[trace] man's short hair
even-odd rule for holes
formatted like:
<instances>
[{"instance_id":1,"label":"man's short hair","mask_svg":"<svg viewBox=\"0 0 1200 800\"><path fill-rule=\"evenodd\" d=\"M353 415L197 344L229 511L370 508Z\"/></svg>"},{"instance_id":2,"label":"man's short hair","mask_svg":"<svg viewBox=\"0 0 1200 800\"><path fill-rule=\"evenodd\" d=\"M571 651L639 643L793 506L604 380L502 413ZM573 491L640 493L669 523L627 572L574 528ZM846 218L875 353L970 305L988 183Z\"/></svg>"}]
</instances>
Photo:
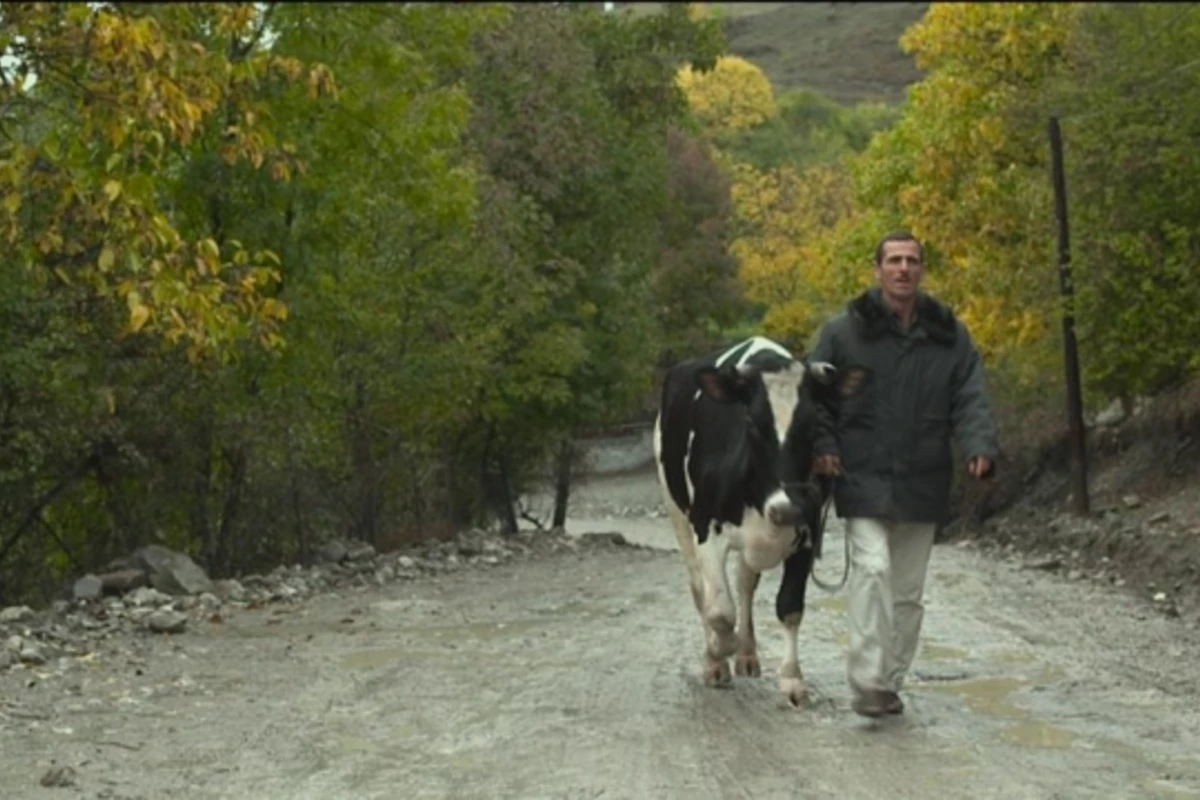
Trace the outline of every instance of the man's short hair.
<instances>
[{"instance_id":1,"label":"man's short hair","mask_svg":"<svg viewBox=\"0 0 1200 800\"><path fill-rule=\"evenodd\" d=\"M885 245L890 242L912 241L918 245L918 252L923 264L924 261L924 245L913 235L909 232L904 230L890 232L880 240L875 250L874 263L877 266L881 265Z\"/></svg>"}]
</instances>

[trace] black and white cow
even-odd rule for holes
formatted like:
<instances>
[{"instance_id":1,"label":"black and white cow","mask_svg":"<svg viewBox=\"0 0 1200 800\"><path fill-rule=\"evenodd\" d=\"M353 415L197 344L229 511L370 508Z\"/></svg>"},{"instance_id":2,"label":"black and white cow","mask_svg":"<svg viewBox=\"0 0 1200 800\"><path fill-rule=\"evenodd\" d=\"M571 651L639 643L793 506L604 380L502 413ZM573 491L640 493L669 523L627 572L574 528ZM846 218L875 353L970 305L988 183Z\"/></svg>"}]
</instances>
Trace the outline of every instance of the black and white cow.
<instances>
[{"instance_id":1,"label":"black and white cow","mask_svg":"<svg viewBox=\"0 0 1200 800\"><path fill-rule=\"evenodd\" d=\"M800 705L804 694L803 676L797 661L797 634L804 611L806 586L813 562L812 538L826 494L812 474L814 436L816 432L815 402L834 401L855 391L862 381L863 369L851 368L839 373L831 364L800 361L776 342L755 336L717 355L679 362L666 373L655 430L655 455L664 496L686 565L693 598L705 631L704 681L709 685L723 685L731 679L727 658L736 652L735 670L738 675L760 676L752 614L753 597L762 572L783 564L783 574L776 600L776 613L785 633L785 654L779 671L780 688L792 704ZM724 565L730 550L738 551L735 606Z\"/></svg>"}]
</instances>

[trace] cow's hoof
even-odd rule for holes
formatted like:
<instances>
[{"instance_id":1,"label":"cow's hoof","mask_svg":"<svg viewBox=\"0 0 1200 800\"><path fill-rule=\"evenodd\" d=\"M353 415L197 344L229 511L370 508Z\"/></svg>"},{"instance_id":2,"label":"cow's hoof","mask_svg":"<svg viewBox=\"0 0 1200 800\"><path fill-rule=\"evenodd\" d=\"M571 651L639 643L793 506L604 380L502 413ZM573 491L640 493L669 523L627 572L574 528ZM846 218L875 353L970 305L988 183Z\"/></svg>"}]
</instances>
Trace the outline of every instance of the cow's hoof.
<instances>
[{"instance_id":1,"label":"cow's hoof","mask_svg":"<svg viewBox=\"0 0 1200 800\"><path fill-rule=\"evenodd\" d=\"M723 617L714 616L706 619L708 631L707 644L709 658L725 659L734 654L738 647L739 643L734 631L734 625Z\"/></svg>"},{"instance_id":2,"label":"cow's hoof","mask_svg":"<svg viewBox=\"0 0 1200 800\"><path fill-rule=\"evenodd\" d=\"M734 664L735 674L740 676L757 677L761 676L761 666L756 653L741 653L736 656Z\"/></svg>"},{"instance_id":3,"label":"cow's hoof","mask_svg":"<svg viewBox=\"0 0 1200 800\"><path fill-rule=\"evenodd\" d=\"M724 633L708 628L708 658L724 660L732 655L738 648L738 638L731 633Z\"/></svg>"},{"instance_id":4,"label":"cow's hoof","mask_svg":"<svg viewBox=\"0 0 1200 800\"><path fill-rule=\"evenodd\" d=\"M706 657L705 661L704 676L704 684L709 687L721 687L728 686L731 682L731 676L728 661L724 658L715 660L710 657Z\"/></svg>"},{"instance_id":5,"label":"cow's hoof","mask_svg":"<svg viewBox=\"0 0 1200 800\"><path fill-rule=\"evenodd\" d=\"M780 689L784 697L791 706L795 708L800 708L804 705L806 694L806 687L803 679L796 677L786 677L780 679Z\"/></svg>"}]
</instances>

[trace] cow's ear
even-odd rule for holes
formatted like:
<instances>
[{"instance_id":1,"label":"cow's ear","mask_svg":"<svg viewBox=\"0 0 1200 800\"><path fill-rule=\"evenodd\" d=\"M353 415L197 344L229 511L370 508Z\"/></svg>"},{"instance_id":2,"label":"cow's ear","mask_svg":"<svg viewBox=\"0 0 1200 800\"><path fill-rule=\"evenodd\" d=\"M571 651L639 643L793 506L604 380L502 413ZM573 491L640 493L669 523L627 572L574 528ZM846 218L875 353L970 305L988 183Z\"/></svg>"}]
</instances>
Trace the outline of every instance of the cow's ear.
<instances>
[{"instance_id":1,"label":"cow's ear","mask_svg":"<svg viewBox=\"0 0 1200 800\"><path fill-rule=\"evenodd\" d=\"M732 403L741 401L745 399L749 379L739 371L728 367L719 368L713 367L703 367L696 374L697 387L709 398L719 403Z\"/></svg>"}]
</instances>

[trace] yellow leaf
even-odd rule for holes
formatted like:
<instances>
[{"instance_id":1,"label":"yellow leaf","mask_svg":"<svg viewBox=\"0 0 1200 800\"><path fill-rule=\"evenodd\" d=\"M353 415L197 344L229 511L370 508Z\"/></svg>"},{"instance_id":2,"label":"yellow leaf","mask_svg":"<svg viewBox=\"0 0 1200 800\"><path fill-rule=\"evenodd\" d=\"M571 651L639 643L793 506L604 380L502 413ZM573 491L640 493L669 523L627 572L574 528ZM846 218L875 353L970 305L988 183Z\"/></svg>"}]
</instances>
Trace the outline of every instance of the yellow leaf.
<instances>
[{"instance_id":1,"label":"yellow leaf","mask_svg":"<svg viewBox=\"0 0 1200 800\"><path fill-rule=\"evenodd\" d=\"M219 259L219 247L213 239L209 238L205 238L198 242L197 248L201 256L211 262Z\"/></svg>"},{"instance_id":2,"label":"yellow leaf","mask_svg":"<svg viewBox=\"0 0 1200 800\"><path fill-rule=\"evenodd\" d=\"M111 180L104 185L104 191L110 202L115 201L120 196L122 189L122 185L119 181Z\"/></svg>"},{"instance_id":3,"label":"yellow leaf","mask_svg":"<svg viewBox=\"0 0 1200 800\"><path fill-rule=\"evenodd\" d=\"M137 333L146 323L150 317L150 309L144 305L137 305L131 309L129 327L132 332Z\"/></svg>"},{"instance_id":4,"label":"yellow leaf","mask_svg":"<svg viewBox=\"0 0 1200 800\"><path fill-rule=\"evenodd\" d=\"M98 261L98 266L101 271L104 272L111 270L115 260L115 255L113 251L110 247L105 247L100 254Z\"/></svg>"},{"instance_id":5,"label":"yellow leaf","mask_svg":"<svg viewBox=\"0 0 1200 800\"><path fill-rule=\"evenodd\" d=\"M4 204L7 211L14 213L22 206L22 197L20 193L16 192L12 192L5 197Z\"/></svg>"}]
</instances>

